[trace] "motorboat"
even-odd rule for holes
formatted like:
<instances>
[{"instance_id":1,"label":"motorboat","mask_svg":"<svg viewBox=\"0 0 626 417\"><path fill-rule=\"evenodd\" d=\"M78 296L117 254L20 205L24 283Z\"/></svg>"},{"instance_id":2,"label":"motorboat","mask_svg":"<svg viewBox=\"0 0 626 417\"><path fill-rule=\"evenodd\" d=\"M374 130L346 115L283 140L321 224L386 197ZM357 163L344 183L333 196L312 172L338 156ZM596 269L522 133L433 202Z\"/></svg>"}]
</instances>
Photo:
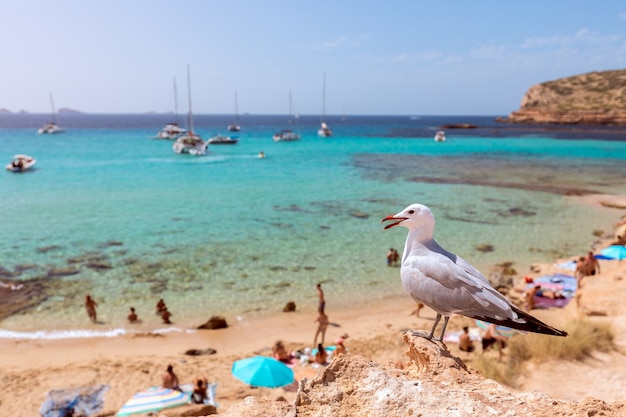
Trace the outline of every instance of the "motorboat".
<instances>
[{"instance_id":1,"label":"motorboat","mask_svg":"<svg viewBox=\"0 0 626 417\"><path fill-rule=\"evenodd\" d=\"M38 129L37 134L56 134L65 132L65 130L59 127L56 122L56 114L53 97L50 91L50 96L51 112L52 122L46 123L42 128Z\"/></svg>"},{"instance_id":2,"label":"motorboat","mask_svg":"<svg viewBox=\"0 0 626 417\"><path fill-rule=\"evenodd\" d=\"M155 138L158 139L172 140L176 140L187 133L187 130L179 126L176 122L166 124L161 130L160 130Z\"/></svg>"},{"instance_id":3,"label":"motorboat","mask_svg":"<svg viewBox=\"0 0 626 417\"><path fill-rule=\"evenodd\" d=\"M14 155L13 160L6 166L6 170L17 173L26 171L33 167L36 163L36 159L28 155L18 154L19 155Z\"/></svg>"},{"instance_id":4,"label":"motorboat","mask_svg":"<svg viewBox=\"0 0 626 417\"><path fill-rule=\"evenodd\" d=\"M325 122L322 122L319 130L318 131L318 136L323 137L328 137L332 136L332 131L327 125Z\"/></svg>"},{"instance_id":5,"label":"motorboat","mask_svg":"<svg viewBox=\"0 0 626 417\"><path fill-rule=\"evenodd\" d=\"M285 129L273 135L273 139L275 142L279 142L296 141L300 140L301 135L289 129Z\"/></svg>"},{"instance_id":6,"label":"motorboat","mask_svg":"<svg viewBox=\"0 0 626 417\"><path fill-rule=\"evenodd\" d=\"M208 141L205 141L198 135L191 133L180 137L174 142L173 147L174 152L178 154L204 155L207 153L208 145Z\"/></svg>"},{"instance_id":7,"label":"motorboat","mask_svg":"<svg viewBox=\"0 0 626 417\"><path fill-rule=\"evenodd\" d=\"M65 130L59 127L56 123L52 122L48 123L46 123L42 128L38 129L38 134L56 134L65 132Z\"/></svg>"},{"instance_id":8,"label":"motorboat","mask_svg":"<svg viewBox=\"0 0 626 417\"><path fill-rule=\"evenodd\" d=\"M446 140L445 132L443 131L437 131L434 137L434 140L437 142L445 142Z\"/></svg>"},{"instance_id":9,"label":"motorboat","mask_svg":"<svg viewBox=\"0 0 626 417\"><path fill-rule=\"evenodd\" d=\"M207 140L208 144L235 144L238 142L238 138L226 136L219 134Z\"/></svg>"}]
</instances>

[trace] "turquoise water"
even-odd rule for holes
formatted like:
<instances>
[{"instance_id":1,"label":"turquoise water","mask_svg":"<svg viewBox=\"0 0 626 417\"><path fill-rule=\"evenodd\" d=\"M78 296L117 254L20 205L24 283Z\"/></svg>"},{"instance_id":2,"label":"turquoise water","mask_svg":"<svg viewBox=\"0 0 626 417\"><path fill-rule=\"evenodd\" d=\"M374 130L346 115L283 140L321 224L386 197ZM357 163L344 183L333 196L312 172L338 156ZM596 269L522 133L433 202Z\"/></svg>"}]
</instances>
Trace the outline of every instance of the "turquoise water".
<instances>
[{"instance_id":1,"label":"turquoise water","mask_svg":"<svg viewBox=\"0 0 626 417\"><path fill-rule=\"evenodd\" d=\"M85 293L90 293L99 304L99 330L123 328L129 305L135 306L146 327L162 327L152 313L157 299L164 298L173 314L173 321L180 327L196 325L214 315L242 318L279 312L287 301L295 301L300 310L313 312L316 305L315 283L324 282L329 305L364 305L372 299L402 294L398 268L387 268L384 258L389 247L403 248L405 230L383 231L379 219L417 201L431 207L437 219L436 237L441 244L487 272L490 265L509 260L523 273L529 264L587 251L595 230L608 230L622 213L618 210L579 205L563 195L572 190L626 194L626 142L590 138L556 139L536 134L478 132L483 136L448 132L447 143L435 143L431 136L441 119L433 118L410 121L408 117L359 117L334 121L335 136L327 140L315 136L317 120L303 120L301 142L273 143L271 133L284 127L280 117L243 118L237 146L211 146L209 155L198 157L174 154L168 141L150 139L167 120L153 116L76 116L66 122L67 133L53 136L36 135L36 128L14 115L0 130L0 153L8 163L13 153L26 153L38 158L35 171L2 175L0 266L20 280L44 278L46 299L33 308L3 320L0 329L17 331L93 329L82 306ZM223 130L230 121L207 116L196 121L197 131L206 138ZM494 252L480 252L476 245L493 244ZM59 270L70 267L79 273L64 276ZM488 124L491 118L475 118L479 122ZM261 149L268 157L258 159Z\"/></svg>"}]
</instances>

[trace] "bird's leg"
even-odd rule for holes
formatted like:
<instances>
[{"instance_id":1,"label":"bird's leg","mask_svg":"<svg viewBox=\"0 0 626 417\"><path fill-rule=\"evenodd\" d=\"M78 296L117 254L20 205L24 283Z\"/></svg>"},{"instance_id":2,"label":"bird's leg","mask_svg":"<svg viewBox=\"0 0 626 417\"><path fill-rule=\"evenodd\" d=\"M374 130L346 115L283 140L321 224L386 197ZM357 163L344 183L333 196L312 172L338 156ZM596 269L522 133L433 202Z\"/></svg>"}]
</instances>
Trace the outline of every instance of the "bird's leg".
<instances>
[{"instance_id":1,"label":"bird's leg","mask_svg":"<svg viewBox=\"0 0 626 417\"><path fill-rule=\"evenodd\" d=\"M439 339L434 339L443 342L444 334L450 318L451 317L448 316L444 317L444 321L443 328L441 332L441 335Z\"/></svg>"},{"instance_id":2,"label":"bird's leg","mask_svg":"<svg viewBox=\"0 0 626 417\"><path fill-rule=\"evenodd\" d=\"M441 316L438 312L434 323L430 333L426 338L429 340L432 340L435 330L442 316Z\"/></svg>"},{"instance_id":3,"label":"bird's leg","mask_svg":"<svg viewBox=\"0 0 626 417\"><path fill-rule=\"evenodd\" d=\"M430 332L430 334L426 335L423 333L415 331L411 331L414 336L422 337L425 338L429 340L433 340L433 336L434 336L435 330L442 316L442 315L438 313L435 319L435 321ZM443 327L442 338L443 336L443 332L445 332L445 328L447 325L449 318L450 317L445 317L444 328ZM435 340L440 340L438 339L434 339Z\"/></svg>"}]
</instances>

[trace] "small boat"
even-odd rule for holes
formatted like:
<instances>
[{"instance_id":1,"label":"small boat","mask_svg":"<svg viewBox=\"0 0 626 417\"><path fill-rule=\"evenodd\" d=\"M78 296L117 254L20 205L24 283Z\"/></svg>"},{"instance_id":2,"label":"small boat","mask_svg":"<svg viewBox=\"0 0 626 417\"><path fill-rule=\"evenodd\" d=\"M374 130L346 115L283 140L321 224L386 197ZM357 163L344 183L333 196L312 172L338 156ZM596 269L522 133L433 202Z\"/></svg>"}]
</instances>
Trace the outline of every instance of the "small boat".
<instances>
[{"instance_id":1,"label":"small boat","mask_svg":"<svg viewBox=\"0 0 626 417\"><path fill-rule=\"evenodd\" d=\"M48 123L46 123L42 128L38 129L38 134L56 134L65 132L65 130L59 127L56 123L52 122Z\"/></svg>"},{"instance_id":2,"label":"small boat","mask_svg":"<svg viewBox=\"0 0 626 417\"><path fill-rule=\"evenodd\" d=\"M175 140L187 133L186 129L179 127L177 123L173 122L167 124L160 130L155 138L158 139Z\"/></svg>"},{"instance_id":3,"label":"small boat","mask_svg":"<svg viewBox=\"0 0 626 417\"><path fill-rule=\"evenodd\" d=\"M332 131L327 125L324 121L323 123L322 121L320 129L318 131L318 136L323 137L328 137L332 136Z\"/></svg>"},{"instance_id":4,"label":"small boat","mask_svg":"<svg viewBox=\"0 0 626 417\"><path fill-rule=\"evenodd\" d=\"M173 80L174 96L174 110L175 122L167 123L157 134L154 138L156 139L175 140L187 133L186 129L183 128L178 125L178 107L177 88L176 79L175 76Z\"/></svg>"},{"instance_id":5,"label":"small boat","mask_svg":"<svg viewBox=\"0 0 626 417\"><path fill-rule=\"evenodd\" d=\"M437 142L445 142L446 140L445 132L443 131L437 131L434 137L434 140Z\"/></svg>"},{"instance_id":6,"label":"small boat","mask_svg":"<svg viewBox=\"0 0 626 417\"><path fill-rule=\"evenodd\" d=\"M172 147L174 152L178 154L182 154L186 153L192 155L204 155L207 153L208 141L204 141L199 135L193 133L193 119L192 108L191 93L190 70L188 65L187 70L188 86L189 108L189 113L188 118L189 128L186 134L177 138Z\"/></svg>"},{"instance_id":7,"label":"small boat","mask_svg":"<svg viewBox=\"0 0 626 417\"><path fill-rule=\"evenodd\" d=\"M6 170L17 173L26 171L33 167L36 163L36 159L27 155L19 154L14 156L12 162L6 166Z\"/></svg>"},{"instance_id":8,"label":"small boat","mask_svg":"<svg viewBox=\"0 0 626 417\"><path fill-rule=\"evenodd\" d=\"M56 122L56 113L52 93L50 93L50 100L52 112L51 111L52 117L52 122L46 123L42 128L38 129L38 134L56 134L65 132L65 130L59 127Z\"/></svg>"},{"instance_id":9,"label":"small boat","mask_svg":"<svg viewBox=\"0 0 626 417\"><path fill-rule=\"evenodd\" d=\"M297 141L300 140L301 135L289 129L285 129L273 135L273 140L276 142Z\"/></svg>"},{"instance_id":10,"label":"small boat","mask_svg":"<svg viewBox=\"0 0 626 417\"><path fill-rule=\"evenodd\" d=\"M180 137L174 142L173 147L174 152L178 154L182 154L187 153L193 155L205 155L207 151L208 146L208 142L204 141L200 136L192 133Z\"/></svg>"},{"instance_id":11,"label":"small boat","mask_svg":"<svg viewBox=\"0 0 626 417\"><path fill-rule=\"evenodd\" d=\"M273 140L276 142L281 142L296 141L300 140L301 136L300 134L290 129L284 129L279 132L273 135ZM292 117L292 98L291 91L289 91L289 116ZM287 121L289 124L293 123L291 119ZM297 126L298 116L295 116Z\"/></svg>"},{"instance_id":12,"label":"small boat","mask_svg":"<svg viewBox=\"0 0 626 417\"><path fill-rule=\"evenodd\" d=\"M219 134L207 140L208 144L236 144L239 140L235 137L230 137Z\"/></svg>"},{"instance_id":13,"label":"small boat","mask_svg":"<svg viewBox=\"0 0 626 417\"><path fill-rule=\"evenodd\" d=\"M238 113L238 107L237 92L235 92L235 122L232 124L228 125L228 131L235 132L239 132L240 130L239 120Z\"/></svg>"},{"instance_id":14,"label":"small boat","mask_svg":"<svg viewBox=\"0 0 626 417\"><path fill-rule=\"evenodd\" d=\"M322 109L322 113L320 129L318 131L318 136L323 137L328 137L332 136L332 130L328 126L324 119L325 119L325 112L326 90L326 78L324 72L323 82L323 86Z\"/></svg>"}]
</instances>

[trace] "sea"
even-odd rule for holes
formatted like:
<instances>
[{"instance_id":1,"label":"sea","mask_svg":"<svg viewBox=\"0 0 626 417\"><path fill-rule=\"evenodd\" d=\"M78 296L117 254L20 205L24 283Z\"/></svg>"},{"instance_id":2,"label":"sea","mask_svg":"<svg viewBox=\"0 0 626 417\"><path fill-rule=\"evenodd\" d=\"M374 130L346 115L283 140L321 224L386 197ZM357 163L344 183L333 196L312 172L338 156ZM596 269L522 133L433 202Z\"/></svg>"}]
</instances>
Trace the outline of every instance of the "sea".
<instances>
[{"instance_id":1,"label":"sea","mask_svg":"<svg viewBox=\"0 0 626 417\"><path fill-rule=\"evenodd\" d=\"M32 304L0 321L0 338L56 338L110 336L139 331L187 331L217 315L232 322L279 314L289 300L313 320L317 303L316 283L323 283L330 317L334 308L350 308L403 295L398 267L387 267L386 254L391 247L402 251L407 230L399 227L384 231L381 219L417 202L430 206L437 220L435 237L444 247L469 261L487 275L495 264L509 262L521 275L528 272L529 265L587 252L599 232L610 232L624 211L581 203L575 196L599 193L626 194L626 133L620 128L511 125L497 122L495 116L326 116L333 137L318 138L319 116L240 115L237 145L211 145L205 156L175 155L171 141L154 139L158 131L177 116L170 114L59 114L56 122L67 131L56 135L37 135L37 129L50 120L47 114L1 114L0 119L0 154L8 164L14 154L29 154L38 160L33 170L0 175L0 280L33 283ZM195 115L194 130L206 139L226 130L235 117L226 115ZM172 313L172 325L164 326L154 312L156 303L162 297ZM271 135L284 128L301 132L300 142L274 142ZM83 307L86 293L98 303L98 323L90 323ZM132 305L143 323L129 326L125 319ZM448 140L436 143L432 137L443 125ZM454 128L467 123L471 128Z\"/></svg>"}]
</instances>

